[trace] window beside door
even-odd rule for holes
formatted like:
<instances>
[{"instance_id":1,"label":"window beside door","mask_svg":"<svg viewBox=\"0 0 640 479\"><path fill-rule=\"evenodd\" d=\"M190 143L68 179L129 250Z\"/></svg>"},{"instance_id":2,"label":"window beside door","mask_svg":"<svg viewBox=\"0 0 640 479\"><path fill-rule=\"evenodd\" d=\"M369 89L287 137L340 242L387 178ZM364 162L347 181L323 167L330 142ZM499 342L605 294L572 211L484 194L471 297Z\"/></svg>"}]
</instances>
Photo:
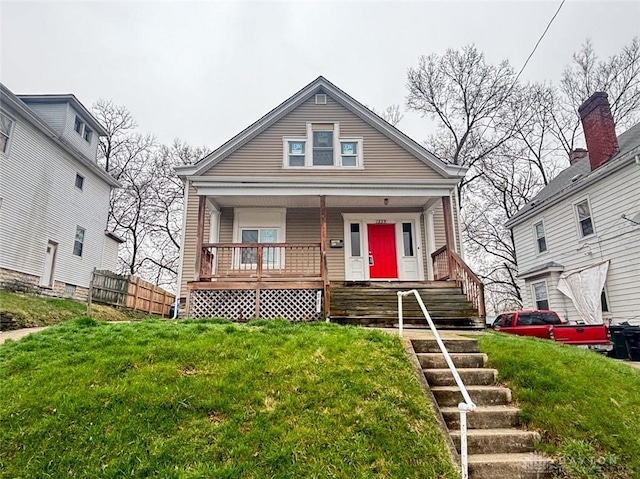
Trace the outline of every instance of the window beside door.
<instances>
[{"instance_id":1,"label":"window beside door","mask_svg":"<svg viewBox=\"0 0 640 479\"><path fill-rule=\"evenodd\" d=\"M241 231L241 241L243 244L262 243L278 243L278 230L275 228L243 228ZM263 266L269 266L273 267L278 264L279 252L277 247L263 247L263 255L262 262ZM241 256L241 264L245 266L255 266L258 262L258 248L243 248Z\"/></svg>"}]
</instances>

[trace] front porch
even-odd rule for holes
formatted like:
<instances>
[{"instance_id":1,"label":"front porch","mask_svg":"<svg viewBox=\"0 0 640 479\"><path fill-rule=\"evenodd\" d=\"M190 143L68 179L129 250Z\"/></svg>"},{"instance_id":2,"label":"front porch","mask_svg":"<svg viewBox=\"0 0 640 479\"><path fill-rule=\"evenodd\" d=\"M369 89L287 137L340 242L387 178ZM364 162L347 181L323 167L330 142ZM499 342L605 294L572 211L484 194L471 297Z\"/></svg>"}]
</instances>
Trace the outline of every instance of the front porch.
<instances>
[{"instance_id":1,"label":"front porch","mask_svg":"<svg viewBox=\"0 0 640 479\"><path fill-rule=\"evenodd\" d=\"M228 207L238 200L199 196L194 280L186 283L187 314L191 317L222 317L239 320L280 317L301 321L341 318L341 322L367 322L364 318L346 313L343 290L359 286L360 302L364 292L386 286L410 287L426 290L440 283L458 289L462 299L471 306L462 308L465 313L477 317L484 317L484 302L482 284L455 252L450 197L420 199L420 208L406 206L373 210L354 206L362 198L346 202L323 195L316 198L318 208L291 208L293 204L309 204L308 199L300 200L269 198L270 203L286 207L281 209ZM440 236L445 244L437 249L434 215L435 206L442 206L444 230ZM390 307L376 309L376 302L372 299L369 320L376 315L383 325L392 322ZM205 242L207 213L209 217L209 239L230 239L230 242ZM287 237L312 239L317 238L319 242L288 242ZM382 206L388 206L388 198L377 198ZM333 292L340 301L333 305Z\"/></svg>"}]
</instances>

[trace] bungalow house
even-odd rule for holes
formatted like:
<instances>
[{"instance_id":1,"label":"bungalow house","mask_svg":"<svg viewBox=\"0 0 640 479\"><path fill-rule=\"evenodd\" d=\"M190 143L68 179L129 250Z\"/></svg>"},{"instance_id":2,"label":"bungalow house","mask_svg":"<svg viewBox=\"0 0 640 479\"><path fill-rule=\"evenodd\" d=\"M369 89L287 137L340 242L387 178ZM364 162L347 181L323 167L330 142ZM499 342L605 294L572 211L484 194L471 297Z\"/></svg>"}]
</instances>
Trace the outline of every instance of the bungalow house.
<instances>
[{"instance_id":1,"label":"bungalow house","mask_svg":"<svg viewBox=\"0 0 640 479\"><path fill-rule=\"evenodd\" d=\"M120 239L106 230L111 189L120 186L96 161L99 136L105 135L106 131L74 95L16 95L0 83L0 286L7 288L19 288L47 295L72 297L78 299L86 298L93 268L116 270Z\"/></svg>"},{"instance_id":2,"label":"bungalow house","mask_svg":"<svg viewBox=\"0 0 640 479\"><path fill-rule=\"evenodd\" d=\"M337 319L396 317L394 288L442 288L441 302L460 300L460 311L448 315L474 325L483 306L481 285L459 256L460 239L455 198L456 187L467 169L445 163L323 77L319 77L194 165L176 168L185 185L184 231L180 272L180 294L190 317L285 317L296 320Z\"/></svg>"},{"instance_id":3,"label":"bungalow house","mask_svg":"<svg viewBox=\"0 0 640 479\"><path fill-rule=\"evenodd\" d=\"M600 324L605 319L615 322L640 321L640 124L635 125L617 137L606 93L595 93L579 108L587 149L574 150L570 157L570 165L544 188L524 207L505 224L514 236L519 275L523 285L524 307L534 309L553 309L569 320Z\"/></svg>"}]
</instances>

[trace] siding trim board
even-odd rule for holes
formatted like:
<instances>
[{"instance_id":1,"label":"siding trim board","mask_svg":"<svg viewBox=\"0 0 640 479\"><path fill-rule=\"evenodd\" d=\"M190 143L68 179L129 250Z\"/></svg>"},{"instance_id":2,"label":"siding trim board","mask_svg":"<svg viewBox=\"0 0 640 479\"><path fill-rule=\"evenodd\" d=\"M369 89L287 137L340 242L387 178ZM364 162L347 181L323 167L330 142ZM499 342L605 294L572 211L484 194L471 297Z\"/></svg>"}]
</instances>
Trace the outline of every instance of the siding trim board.
<instances>
[{"instance_id":1,"label":"siding trim board","mask_svg":"<svg viewBox=\"0 0 640 479\"><path fill-rule=\"evenodd\" d=\"M446 178L452 178L461 179L468 169L458 165L450 165L444 162L420 145L324 78L320 76L302 89L227 142L194 165L176 168L176 172L181 176L200 175L224 159L308 100L313 99L314 95L320 92L324 93L382 134Z\"/></svg>"}]
</instances>

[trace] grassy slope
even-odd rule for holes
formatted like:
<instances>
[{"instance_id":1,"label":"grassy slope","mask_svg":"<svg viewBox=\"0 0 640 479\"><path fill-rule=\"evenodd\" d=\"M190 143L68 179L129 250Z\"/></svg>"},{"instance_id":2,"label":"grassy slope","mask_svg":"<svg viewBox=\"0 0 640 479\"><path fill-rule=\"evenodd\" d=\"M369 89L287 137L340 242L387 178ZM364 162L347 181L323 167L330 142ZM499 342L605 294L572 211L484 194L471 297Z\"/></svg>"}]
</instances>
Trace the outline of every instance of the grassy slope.
<instances>
[{"instance_id":1,"label":"grassy slope","mask_svg":"<svg viewBox=\"0 0 640 479\"><path fill-rule=\"evenodd\" d=\"M69 322L0 348L0 416L4 419L0 434L0 474L9 477L57 477L268 478L386 477L456 478L431 411L397 338L378 331L319 324L255 323L249 326L203 322L154 322L123 324L96 323L87 319Z\"/></svg>"},{"instance_id":2,"label":"grassy slope","mask_svg":"<svg viewBox=\"0 0 640 479\"><path fill-rule=\"evenodd\" d=\"M571 440L589 441L598 454L614 453L627 468L628 477L640 478L640 379L640 371L592 352L547 341L493 333L479 337L481 350L489 355L489 364L498 369L500 380L506 381L513 390L514 398L523 410L523 421L544 434L541 448L547 452L556 453Z\"/></svg>"},{"instance_id":3,"label":"grassy slope","mask_svg":"<svg viewBox=\"0 0 640 479\"><path fill-rule=\"evenodd\" d=\"M31 327L51 325L76 318L85 314L87 310L87 304L75 300L58 298L48 298L26 294L12 293L0 289L0 311L10 314L20 327ZM97 304L93 304L93 317L101 320L110 321L120 321L136 319L143 317L138 313Z\"/></svg>"}]
</instances>

